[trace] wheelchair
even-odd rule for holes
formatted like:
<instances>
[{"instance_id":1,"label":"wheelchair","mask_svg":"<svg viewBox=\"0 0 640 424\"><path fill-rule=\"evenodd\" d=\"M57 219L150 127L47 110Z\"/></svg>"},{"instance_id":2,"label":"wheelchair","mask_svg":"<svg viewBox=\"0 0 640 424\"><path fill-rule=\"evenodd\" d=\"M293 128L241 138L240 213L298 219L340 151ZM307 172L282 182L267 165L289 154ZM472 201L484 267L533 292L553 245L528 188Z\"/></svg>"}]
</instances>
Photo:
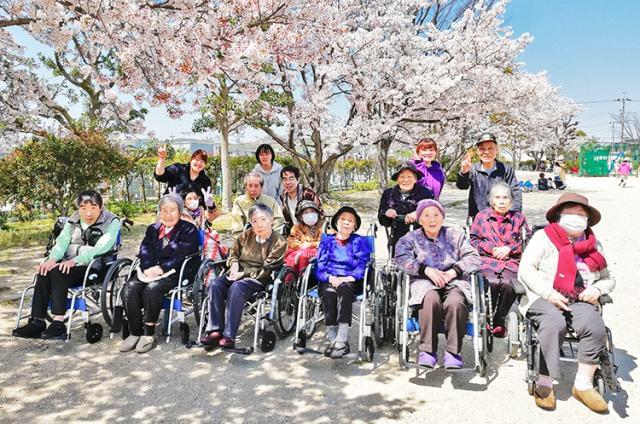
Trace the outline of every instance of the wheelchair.
<instances>
[{"instance_id":1,"label":"wheelchair","mask_svg":"<svg viewBox=\"0 0 640 424\"><path fill-rule=\"evenodd\" d=\"M295 326L295 308L297 304L297 286L298 278L294 271L288 266L282 266L278 269L273 269L270 281L266 284L265 289L258 292L248 299L243 309L243 316L252 320L254 329L252 344L248 347L223 348L223 351L245 355L249 355L259 349L264 353L271 352L276 346L277 338L283 338L292 333ZM188 347L204 347L206 351L213 350L216 346L203 346L200 342L207 326L209 313L209 297L206 287L225 272L226 261L216 261L205 259L199 269L195 278L192 292L194 313L198 328L197 340L189 342Z\"/></svg>"},{"instance_id":2,"label":"wheelchair","mask_svg":"<svg viewBox=\"0 0 640 424\"><path fill-rule=\"evenodd\" d=\"M180 340L182 344L188 344L190 339L190 328L186 320L188 316L196 314L193 305L193 287L196 275L201 262L202 251L187 256L181 265L178 275L178 284L166 294L162 306L163 311L161 333L168 344L170 340L172 325L179 323ZM121 258L111 265L107 272L107 277L104 281L101 292L101 307L103 316L106 323L110 328L110 337L113 338L116 333L121 333L124 340L129 336L129 329L125 314L121 293L124 286L131 278L139 264L139 258ZM202 250L204 235L203 230L199 230L200 249Z\"/></svg>"},{"instance_id":3,"label":"wheelchair","mask_svg":"<svg viewBox=\"0 0 640 424\"><path fill-rule=\"evenodd\" d=\"M610 329L605 326L606 336L605 348L600 354L598 366L594 376L594 386L603 397L605 392L609 391L613 393L617 393L621 390L616 375L618 367L615 362L614 346ZM529 319L522 316L524 336L523 343L526 354L527 362L527 370L525 378L529 395L534 395L535 383L538 377L538 372L540 353L540 344L536 332L536 325ZM575 332L571 327L568 327L563 344L562 343L560 360L563 362L577 362L577 345L579 341ZM600 299L599 308L601 315L605 304L613 303L610 295L602 295Z\"/></svg>"},{"instance_id":4,"label":"wheelchair","mask_svg":"<svg viewBox=\"0 0 640 424\"><path fill-rule=\"evenodd\" d=\"M487 327L489 317L486 303L487 299L484 280L479 272L470 274L472 301L469 306L470 316L466 326L466 337L471 338L474 354L474 366L471 370L477 371L481 377L485 377L487 373L489 354L491 350L491 334ZM418 307L409 306L410 290L410 277L405 275L401 286L397 315L400 319L398 325L399 331L397 335L399 356L399 365L402 369L415 368L418 376L422 368L417 364L417 348L415 360L411 360L409 348L414 339L419 338L420 332L418 317ZM469 369L462 368L454 371L468 371ZM443 326L440 332L444 332Z\"/></svg>"},{"instance_id":5,"label":"wheelchair","mask_svg":"<svg viewBox=\"0 0 640 424\"><path fill-rule=\"evenodd\" d=\"M368 230L366 236L371 248L371 256L367 264L363 280L362 294L356 296L356 301L359 305L359 314L354 313L353 318L358 322L358 351L357 355L359 360L373 361L375 351L374 338L374 311L376 303L375 278L375 238L377 227L374 222ZM322 354L322 352L307 347L308 341L315 332L318 323L324 320L321 305L321 300L318 287L310 285L317 263L314 258L305 270L299 292L299 301L297 309L296 328L293 349L301 355L307 353Z\"/></svg>"},{"instance_id":6,"label":"wheelchair","mask_svg":"<svg viewBox=\"0 0 640 424\"><path fill-rule=\"evenodd\" d=\"M67 311L65 315L66 327L66 334L65 341L70 341L72 327L80 325L85 328L85 339L92 344L101 340L104 332L103 327L100 323L92 322L91 318L103 312L101 305L106 302L102 294L102 286L111 284L113 279L118 277L108 271L121 260L116 257L122 242L120 231L112 250L95 257L88 265L81 284L68 288ZM18 329L22 320L30 318L31 314L23 314L27 294L35 289L38 273L34 273L31 285L24 289L21 294L16 320L15 329ZM65 224L67 217L60 217L56 221L46 247L44 257L48 256ZM129 230L134 221L123 219L122 228ZM52 321L51 315L47 314L46 321ZM80 312L80 316L77 320L74 316L76 312ZM106 322L107 317L102 315ZM102 280L102 285L98 284Z\"/></svg>"},{"instance_id":7,"label":"wheelchair","mask_svg":"<svg viewBox=\"0 0 640 424\"><path fill-rule=\"evenodd\" d=\"M376 295L373 299L373 326L372 331L377 347L382 347L386 342L392 345L396 343L396 337L399 331L398 327L400 320L397 314L398 309L396 305L400 295L400 287L402 283L403 273L396 267L394 259L395 253L395 246L391 242L391 237L396 230L397 224L404 222L406 215L398 215L393 221L390 228L385 226L387 241L388 258L386 263L378 270L376 274L374 291ZM414 226L412 223L409 231L413 230Z\"/></svg>"}]
</instances>

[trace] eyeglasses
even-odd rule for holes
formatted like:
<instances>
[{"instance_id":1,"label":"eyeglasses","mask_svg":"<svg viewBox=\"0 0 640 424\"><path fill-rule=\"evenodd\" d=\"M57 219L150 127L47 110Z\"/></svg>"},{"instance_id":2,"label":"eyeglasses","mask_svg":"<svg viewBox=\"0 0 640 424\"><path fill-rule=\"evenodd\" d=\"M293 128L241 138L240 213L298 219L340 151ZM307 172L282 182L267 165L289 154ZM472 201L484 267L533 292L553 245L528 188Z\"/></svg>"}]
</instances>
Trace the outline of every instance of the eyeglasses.
<instances>
[{"instance_id":1,"label":"eyeglasses","mask_svg":"<svg viewBox=\"0 0 640 424\"><path fill-rule=\"evenodd\" d=\"M282 181L287 182L295 182L298 180L294 177L286 177L282 179Z\"/></svg>"}]
</instances>

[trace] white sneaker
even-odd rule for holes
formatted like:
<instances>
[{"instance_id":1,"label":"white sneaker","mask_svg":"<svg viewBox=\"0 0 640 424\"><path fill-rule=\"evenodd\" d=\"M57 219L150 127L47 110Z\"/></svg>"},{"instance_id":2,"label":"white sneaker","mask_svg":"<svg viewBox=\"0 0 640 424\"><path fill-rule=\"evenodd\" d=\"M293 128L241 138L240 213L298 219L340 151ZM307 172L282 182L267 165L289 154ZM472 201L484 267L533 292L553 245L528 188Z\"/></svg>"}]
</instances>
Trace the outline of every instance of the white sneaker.
<instances>
[{"instance_id":1,"label":"white sneaker","mask_svg":"<svg viewBox=\"0 0 640 424\"><path fill-rule=\"evenodd\" d=\"M144 335L146 336L141 336L135 348L137 353L145 353L153 349L156 345L156 341L155 336L148 336Z\"/></svg>"},{"instance_id":2,"label":"white sneaker","mask_svg":"<svg viewBox=\"0 0 640 424\"><path fill-rule=\"evenodd\" d=\"M128 352L136 348L136 346L140 340L140 336L129 335L125 340L123 340L120 346L120 352Z\"/></svg>"}]
</instances>

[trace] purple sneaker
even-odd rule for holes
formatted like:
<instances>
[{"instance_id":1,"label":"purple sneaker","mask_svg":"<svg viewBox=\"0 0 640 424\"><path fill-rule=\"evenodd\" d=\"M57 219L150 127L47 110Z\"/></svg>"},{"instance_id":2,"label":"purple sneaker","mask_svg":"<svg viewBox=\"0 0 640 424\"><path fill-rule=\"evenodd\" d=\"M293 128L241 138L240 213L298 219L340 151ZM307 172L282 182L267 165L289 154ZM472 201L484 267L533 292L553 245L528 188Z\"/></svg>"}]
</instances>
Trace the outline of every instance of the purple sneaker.
<instances>
[{"instance_id":1,"label":"purple sneaker","mask_svg":"<svg viewBox=\"0 0 640 424\"><path fill-rule=\"evenodd\" d=\"M444 365L446 369L458 369L462 368L464 364L463 359L461 355L453 354L447 351L444 356Z\"/></svg>"},{"instance_id":2,"label":"purple sneaker","mask_svg":"<svg viewBox=\"0 0 640 424\"><path fill-rule=\"evenodd\" d=\"M435 353L421 351L419 352L418 361L418 365L424 367L431 368L435 368L435 367L437 363L437 354Z\"/></svg>"}]
</instances>

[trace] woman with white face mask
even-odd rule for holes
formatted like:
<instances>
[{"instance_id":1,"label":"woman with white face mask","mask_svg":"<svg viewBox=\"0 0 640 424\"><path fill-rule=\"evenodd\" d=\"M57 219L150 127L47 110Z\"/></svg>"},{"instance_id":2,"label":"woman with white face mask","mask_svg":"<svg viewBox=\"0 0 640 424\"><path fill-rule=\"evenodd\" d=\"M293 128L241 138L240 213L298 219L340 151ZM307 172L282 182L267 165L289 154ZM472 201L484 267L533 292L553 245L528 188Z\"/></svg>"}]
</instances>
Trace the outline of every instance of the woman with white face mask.
<instances>
[{"instance_id":1,"label":"woman with white face mask","mask_svg":"<svg viewBox=\"0 0 640 424\"><path fill-rule=\"evenodd\" d=\"M220 214L214 202L210 187L206 189L202 189L202 197L193 191L186 194L181 219L191 223L197 227L201 232L202 238L202 250L203 258L208 258L214 260L220 260L225 259L228 252L228 248L222 245L220 235L210 226L206 224L213 222ZM201 206L202 202L205 207Z\"/></svg>"},{"instance_id":2,"label":"woman with white face mask","mask_svg":"<svg viewBox=\"0 0 640 424\"><path fill-rule=\"evenodd\" d=\"M311 200L303 200L296 206L296 218L298 222L293 226L287 241L288 246L285 258L285 263L300 275L307 266L310 260L316 256L318 246L321 238L322 230L322 212L318 206Z\"/></svg>"},{"instance_id":3,"label":"woman with white face mask","mask_svg":"<svg viewBox=\"0 0 640 424\"><path fill-rule=\"evenodd\" d=\"M578 368L572 392L574 397L592 410L599 413L609 412L607 403L593 386L594 374L599 362L599 356L605 349L606 331L602 317L598 310L599 297L612 291L616 283L607 271L607 262L600 246L591 228L601 220L601 213L590 205L586 197L572 193L566 193L560 197L555 205L547 211L546 217L550 224L543 230L536 232L523 253L518 272L518 279L526 288L526 294L520 299L520 309L536 326L541 352L539 376L534 393L535 404L543 409L553 410L556 404L552 380L560 378L559 364L560 358L559 353L569 322L578 337Z\"/></svg>"}]
</instances>

